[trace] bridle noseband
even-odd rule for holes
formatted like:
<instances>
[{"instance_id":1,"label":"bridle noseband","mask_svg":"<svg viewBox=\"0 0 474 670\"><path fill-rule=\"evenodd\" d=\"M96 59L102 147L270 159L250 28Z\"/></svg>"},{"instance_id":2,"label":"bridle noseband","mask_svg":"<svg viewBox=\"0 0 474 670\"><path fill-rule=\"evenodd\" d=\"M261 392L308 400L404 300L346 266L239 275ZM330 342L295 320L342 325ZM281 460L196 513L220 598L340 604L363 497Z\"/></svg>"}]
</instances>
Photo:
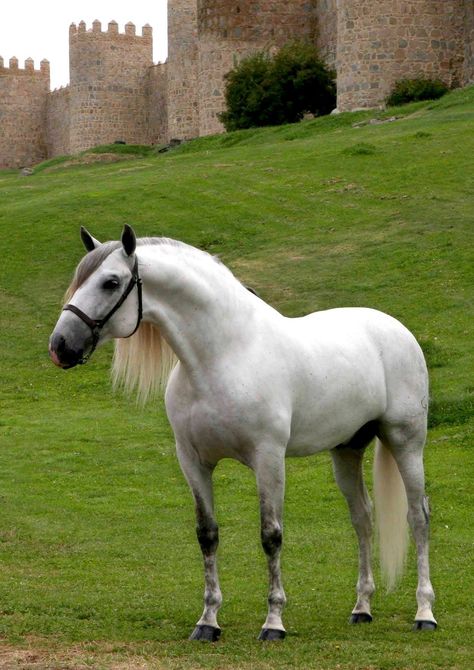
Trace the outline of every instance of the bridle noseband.
<instances>
[{"instance_id":1,"label":"bridle noseband","mask_svg":"<svg viewBox=\"0 0 474 670\"><path fill-rule=\"evenodd\" d=\"M105 325L115 313L122 305L135 286L137 286L138 298L138 314L136 326L132 332L127 337L131 337L137 330L142 319L142 282L138 273L138 260L136 256L132 272L132 276L124 292L118 301L106 315L101 319L93 319L73 304L67 304L63 307L63 311L71 311L81 319L91 330L93 339L92 343L92 347L88 353L78 361L78 365L86 363L94 351L100 338L100 332Z\"/></svg>"}]
</instances>

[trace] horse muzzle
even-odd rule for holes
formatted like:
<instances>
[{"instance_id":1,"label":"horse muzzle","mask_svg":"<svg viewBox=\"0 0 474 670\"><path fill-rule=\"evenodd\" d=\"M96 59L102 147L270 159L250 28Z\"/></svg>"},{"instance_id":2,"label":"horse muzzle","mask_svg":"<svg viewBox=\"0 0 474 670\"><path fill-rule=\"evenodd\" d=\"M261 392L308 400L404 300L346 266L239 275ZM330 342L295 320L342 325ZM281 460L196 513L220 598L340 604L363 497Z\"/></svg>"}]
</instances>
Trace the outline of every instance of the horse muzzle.
<instances>
[{"instance_id":1,"label":"horse muzzle","mask_svg":"<svg viewBox=\"0 0 474 670\"><path fill-rule=\"evenodd\" d=\"M57 366L63 369L68 369L85 362L84 352L84 348L74 348L68 345L63 335L53 333L50 340L49 347L49 355L52 362Z\"/></svg>"}]
</instances>

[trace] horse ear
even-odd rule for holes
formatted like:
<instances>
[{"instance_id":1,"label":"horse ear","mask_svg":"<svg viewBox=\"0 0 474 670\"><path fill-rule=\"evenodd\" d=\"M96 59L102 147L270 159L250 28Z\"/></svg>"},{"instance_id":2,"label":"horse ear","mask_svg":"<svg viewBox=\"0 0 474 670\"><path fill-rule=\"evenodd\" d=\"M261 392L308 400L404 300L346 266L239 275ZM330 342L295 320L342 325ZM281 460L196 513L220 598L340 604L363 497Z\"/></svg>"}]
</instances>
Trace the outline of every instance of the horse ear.
<instances>
[{"instance_id":1,"label":"horse ear","mask_svg":"<svg viewBox=\"0 0 474 670\"><path fill-rule=\"evenodd\" d=\"M125 224L123 229L121 241L122 241L123 248L126 254L130 256L135 252L136 244L136 236L134 231L132 227L127 224Z\"/></svg>"},{"instance_id":2,"label":"horse ear","mask_svg":"<svg viewBox=\"0 0 474 670\"><path fill-rule=\"evenodd\" d=\"M80 233L81 239L87 251L90 252L102 244L90 234L85 227L81 226Z\"/></svg>"}]
</instances>

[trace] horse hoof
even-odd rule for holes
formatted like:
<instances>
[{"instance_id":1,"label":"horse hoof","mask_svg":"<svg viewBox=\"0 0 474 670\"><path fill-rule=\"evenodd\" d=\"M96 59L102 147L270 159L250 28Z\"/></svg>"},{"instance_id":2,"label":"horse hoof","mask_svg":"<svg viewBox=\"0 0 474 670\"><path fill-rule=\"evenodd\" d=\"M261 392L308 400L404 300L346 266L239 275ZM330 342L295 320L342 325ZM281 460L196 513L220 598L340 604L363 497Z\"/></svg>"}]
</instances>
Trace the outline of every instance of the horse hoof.
<instances>
[{"instance_id":1,"label":"horse hoof","mask_svg":"<svg viewBox=\"0 0 474 670\"><path fill-rule=\"evenodd\" d=\"M261 630L261 631L258 637L259 640L266 641L270 641L283 640L286 634L285 630L265 628Z\"/></svg>"},{"instance_id":2,"label":"horse hoof","mask_svg":"<svg viewBox=\"0 0 474 670\"><path fill-rule=\"evenodd\" d=\"M429 630L436 630L437 626L437 623L433 621L427 620L422 620L418 621L415 621L413 628L414 631Z\"/></svg>"},{"instance_id":3,"label":"horse hoof","mask_svg":"<svg viewBox=\"0 0 474 670\"><path fill-rule=\"evenodd\" d=\"M349 622L350 624L371 623L372 621L372 616L367 613L362 612L358 613L352 613L351 618L350 616Z\"/></svg>"},{"instance_id":4,"label":"horse hoof","mask_svg":"<svg viewBox=\"0 0 474 670\"><path fill-rule=\"evenodd\" d=\"M215 642L219 640L221 633L221 629L208 625L197 625L193 632L189 638L189 640L197 640L205 642Z\"/></svg>"}]
</instances>

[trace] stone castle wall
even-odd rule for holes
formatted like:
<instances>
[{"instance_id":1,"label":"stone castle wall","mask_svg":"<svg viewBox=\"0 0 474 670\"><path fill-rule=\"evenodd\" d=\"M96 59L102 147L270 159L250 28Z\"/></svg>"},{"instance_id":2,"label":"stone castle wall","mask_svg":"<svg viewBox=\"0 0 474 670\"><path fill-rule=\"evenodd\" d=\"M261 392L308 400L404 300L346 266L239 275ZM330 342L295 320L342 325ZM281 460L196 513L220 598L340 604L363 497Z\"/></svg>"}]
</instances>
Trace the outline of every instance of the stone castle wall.
<instances>
[{"instance_id":1,"label":"stone castle wall","mask_svg":"<svg viewBox=\"0 0 474 670\"><path fill-rule=\"evenodd\" d=\"M148 137L147 144L165 144L168 140L168 87L167 64L157 64L148 69L147 95L148 117Z\"/></svg>"},{"instance_id":2,"label":"stone castle wall","mask_svg":"<svg viewBox=\"0 0 474 670\"><path fill-rule=\"evenodd\" d=\"M31 59L25 60L24 68L20 68L17 58L10 58L9 67L4 67L4 60L0 57L0 168L13 167L21 167L33 164L42 160L45 154L47 101L50 84L50 73L48 61L42 61L40 70L35 70L34 63Z\"/></svg>"},{"instance_id":3,"label":"stone castle wall","mask_svg":"<svg viewBox=\"0 0 474 670\"><path fill-rule=\"evenodd\" d=\"M198 86L198 32L197 19L198 11L197 0L169 0L168 10L168 129L170 138L188 139L199 135Z\"/></svg>"},{"instance_id":4,"label":"stone castle wall","mask_svg":"<svg viewBox=\"0 0 474 670\"><path fill-rule=\"evenodd\" d=\"M319 0L316 6L316 43L319 54L324 61L332 68L336 67L337 45L337 0Z\"/></svg>"},{"instance_id":5,"label":"stone castle wall","mask_svg":"<svg viewBox=\"0 0 474 670\"><path fill-rule=\"evenodd\" d=\"M312 0L278 0L257 3L252 0L242 0L237 3L230 3L225 0L201 0L198 4L197 26L198 30L198 83L199 135L206 135L223 131L223 127L216 115L224 109L225 74L234 67L242 58L262 49L270 50L279 48L289 41L296 39L314 41L316 36L316 2Z\"/></svg>"},{"instance_id":6,"label":"stone castle wall","mask_svg":"<svg viewBox=\"0 0 474 670\"><path fill-rule=\"evenodd\" d=\"M460 85L463 78L465 23L464 0L380 0L376 3L371 0L339 0L338 7L337 40L337 73L338 107L340 111L381 106L396 81L403 78L422 76L441 79L448 85Z\"/></svg>"},{"instance_id":7,"label":"stone castle wall","mask_svg":"<svg viewBox=\"0 0 474 670\"><path fill-rule=\"evenodd\" d=\"M470 83L474 83L474 2L466 0L465 31L466 38L465 41L464 67L462 84L466 85Z\"/></svg>"},{"instance_id":8,"label":"stone castle wall","mask_svg":"<svg viewBox=\"0 0 474 670\"><path fill-rule=\"evenodd\" d=\"M452 87L474 82L474 0L289 0L235 0L168 0L168 62L154 66L152 59L152 28L146 25L139 36L131 22L122 34L113 20L104 32L96 20L88 30L84 22L70 27L70 86L49 93L49 64L45 60L37 71L29 58L21 70L15 58L6 68L0 58L0 167L18 167L35 164L47 157L78 152L97 145L119 141L142 144L165 143L174 138L185 139L223 131L217 115L224 109L225 74L243 58L259 50L273 51L294 38L315 42L322 57L337 73L338 109L342 111L381 106L396 80L406 77L426 76L440 78Z\"/></svg>"},{"instance_id":9,"label":"stone castle wall","mask_svg":"<svg viewBox=\"0 0 474 670\"><path fill-rule=\"evenodd\" d=\"M52 91L48 97L47 105L46 146L46 156L51 157L70 154L70 86Z\"/></svg>"}]
</instances>

